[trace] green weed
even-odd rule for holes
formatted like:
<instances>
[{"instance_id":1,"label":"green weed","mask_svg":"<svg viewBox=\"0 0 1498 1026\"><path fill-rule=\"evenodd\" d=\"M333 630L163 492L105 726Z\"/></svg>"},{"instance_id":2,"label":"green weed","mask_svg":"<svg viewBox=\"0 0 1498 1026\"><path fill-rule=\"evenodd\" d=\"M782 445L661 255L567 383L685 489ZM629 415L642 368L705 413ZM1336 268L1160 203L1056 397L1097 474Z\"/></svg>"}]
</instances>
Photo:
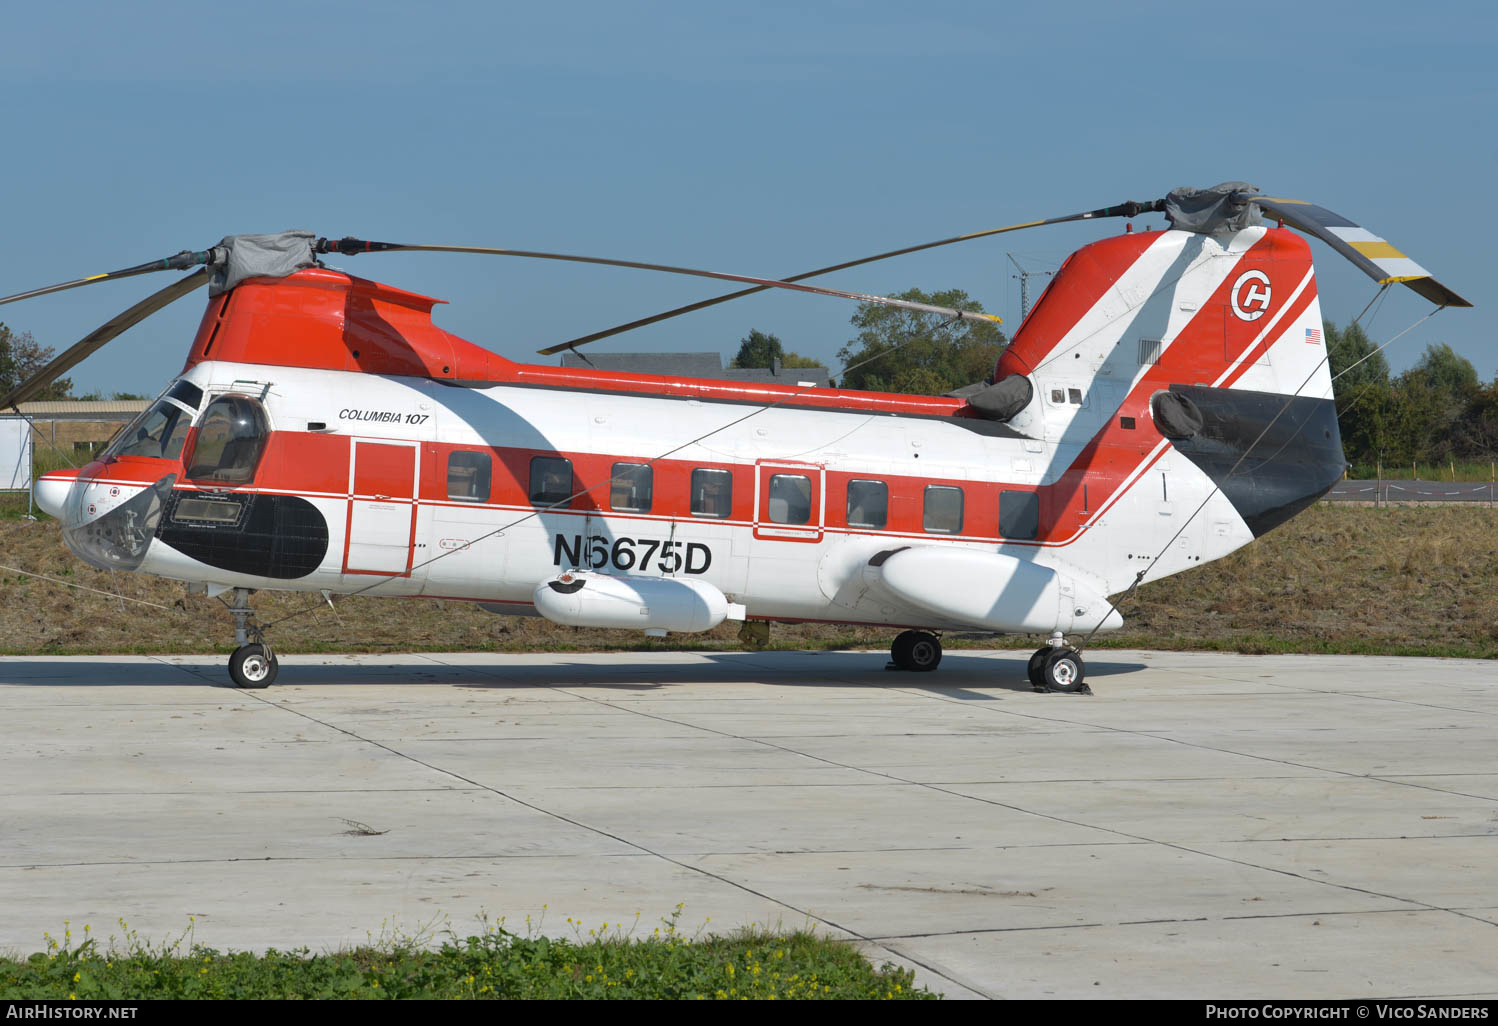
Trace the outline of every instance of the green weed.
<instances>
[{"instance_id":1,"label":"green weed","mask_svg":"<svg viewBox=\"0 0 1498 1026\"><path fill-rule=\"evenodd\" d=\"M329 953L268 950L261 954L218 950L196 943L192 924L177 940L151 944L121 921L122 937L99 943L86 925L82 941L75 941L67 923L62 940L45 934L46 949L22 959L0 959L0 1000L261 999L544 999L931 999L938 996L913 985L913 973L890 965L876 969L847 943L815 937L810 929L784 935L755 929L726 936L682 936L678 929L680 906L645 937L637 924L605 923L584 933L581 923L569 920L573 938L550 938L530 923L524 936L482 919L478 931L462 937L450 931L435 947L419 937L382 936L364 947Z\"/></svg>"}]
</instances>

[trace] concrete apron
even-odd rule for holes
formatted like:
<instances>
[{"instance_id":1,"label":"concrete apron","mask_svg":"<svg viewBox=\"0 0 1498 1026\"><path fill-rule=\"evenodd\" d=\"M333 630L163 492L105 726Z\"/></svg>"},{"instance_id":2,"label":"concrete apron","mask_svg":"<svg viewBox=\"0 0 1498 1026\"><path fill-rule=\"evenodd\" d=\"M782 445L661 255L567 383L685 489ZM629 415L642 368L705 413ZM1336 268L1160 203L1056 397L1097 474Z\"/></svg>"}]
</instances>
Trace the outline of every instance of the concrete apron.
<instances>
[{"instance_id":1,"label":"concrete apron","mask_svg":"<svg viewBox=\"0 0 1498 1026\"><path fill-rule=\"evenodd\" d=\"M883 653L787 653L285 657L277 684L265 692L235 692L214 657L0 658L0 948L23 954L43 948L42 931L121 935L118 919L153 942L183 934L217 948L338 948L398 934L474 933L481 915L514 931L564 935L608 925L647 936L678 907L683 932L806 927L856 940L872 959L916 967L920 983L953 997L1394 997L1498 994L1498 667L1456 660L1094 651L1087 662L1095 697L1033 694L1024 678L1025 652L949 652L935 674L885 672Z\"/></svg>"}]
</instances>

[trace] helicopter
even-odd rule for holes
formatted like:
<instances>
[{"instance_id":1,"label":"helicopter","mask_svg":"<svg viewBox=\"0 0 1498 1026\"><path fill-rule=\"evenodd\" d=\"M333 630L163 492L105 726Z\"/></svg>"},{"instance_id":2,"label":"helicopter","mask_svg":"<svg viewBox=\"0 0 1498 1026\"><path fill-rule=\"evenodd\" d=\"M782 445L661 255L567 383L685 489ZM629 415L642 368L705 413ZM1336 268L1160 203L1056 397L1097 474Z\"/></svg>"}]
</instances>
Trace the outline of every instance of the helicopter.
<instances>
[{"instance_id":1,"label":"helicopter","mask_svg":"<svg viewBox=\"0 0 1498 1026\"><path fill-rule=\"evenodd\" d=\"M227 665L234 686L263 689L276 679L279 659L249 601L258 590L457 599L571 626L692 634L738 620L745 642L764 641L770 622L832 622L892 628L891 665L915 673L938 668L944 631L1039 634L1049 639L1028 658L1027 675L1036 691L1089 692L1082 650L1092 634L1122 626L1116 595L1232 553L1314 503L1345 471L1309 238L1319 238L1383 285L1403 284L1439 307L1471 305L1386 241L1325 208L1235 182L921 243L780 279L541 251L331 239L305 231L227 237L216 246L5 297L0 304L164 269L189 273L111 319L0 400L10 409L147 316L207 285L210 297L180 375L86 467L39 476L35 502L59 521L68 548L88 565L184 581L191 592L227 597L237 646ZM885 394L832 387L721 381L514 362L434 325L435 299L326 266L320 257L400 251L454 252L635 267L750 286L544 349L546 356L772 287L911 308L955 322L989 315L804 284L806 279L883 259L1028 228L1162 211L1169 228L1112 235L1082 246L1062 264L983 382L950 396Z\"/></svg>"}]
</instances>

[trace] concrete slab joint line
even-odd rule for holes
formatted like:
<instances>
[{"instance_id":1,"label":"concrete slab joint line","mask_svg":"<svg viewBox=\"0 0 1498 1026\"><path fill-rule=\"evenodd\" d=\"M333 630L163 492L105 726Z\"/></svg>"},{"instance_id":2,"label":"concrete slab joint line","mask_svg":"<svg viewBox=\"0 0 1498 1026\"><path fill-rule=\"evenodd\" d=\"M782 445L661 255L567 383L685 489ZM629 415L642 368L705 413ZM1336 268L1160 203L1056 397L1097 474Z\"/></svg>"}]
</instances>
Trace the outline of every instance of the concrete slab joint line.
<instances>
[{"instance_id":1,"label":"concrete slab joint line","mask_svg":"<svg viewBox=\"0 0 1498 1026\"><path fill-rule=\"evenodd\" d=\"M215 657L0 658L0 718L10 742L0 754L6 837L0 845L0 947L29 952L63 919L109 923L122 916L146 937L174 937L193 913L201 942L233 948L357 943L379 921L424 922L439 912L460 926L481 910L509 921L651 922L685 901L684 925L725 932L746 924L816 928L855 941L874 959L913 967L920 982L958 997L1416 996L1490 993L1498 972L1498 696L1487 664L1438 660L1107 651L1088 663L1097 696L1084 702L1029 693L1022 652L953 652L919 685L883 672L883 654L766 652L587 655L285 656L277 685L262 694L233 691Z\"/></svg>"}]
</instances>

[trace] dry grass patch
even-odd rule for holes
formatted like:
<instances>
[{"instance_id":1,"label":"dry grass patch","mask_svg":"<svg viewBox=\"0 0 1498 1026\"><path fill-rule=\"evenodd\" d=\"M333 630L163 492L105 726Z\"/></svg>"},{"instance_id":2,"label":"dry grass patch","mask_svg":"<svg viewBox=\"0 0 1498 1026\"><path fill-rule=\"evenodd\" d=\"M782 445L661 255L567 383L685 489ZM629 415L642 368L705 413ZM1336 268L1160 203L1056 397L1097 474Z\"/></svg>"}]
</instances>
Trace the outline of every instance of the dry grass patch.
<instances>
[{"instance_id":1,"label":"dry grass patch","mask_svg":"<svg viewBox=\"0 0 1498 1026\"><path fill-rule=\"evenodd\" d=\"M1498 657L1498 510L1473 506L1381 508L1320 505L1226 559L1143 587L1122 607L1127 629L1093 640L1096 646L1443 655ZM233 648L231 620L218 601L186 596L179 584L138 575L94 571L68 553L53 521L0 520L0 562L83 586L168 607L155 609L0 570L0 651L7 653L224 653ZM634 632L567 628L537 618L496 617L463 602L355 597L330 610L316 595L261 593L254 602L266 622L305 608L311 611L276 628L271 640L281 652L483 651L506 652L740 648L736 625L725 624L707 634L650 640ZM775 625L772 648L883 648L895 630L815 625ZM1034 646L1036 639L948 635L948 647Z\"/></svg>"}]
</instances>

